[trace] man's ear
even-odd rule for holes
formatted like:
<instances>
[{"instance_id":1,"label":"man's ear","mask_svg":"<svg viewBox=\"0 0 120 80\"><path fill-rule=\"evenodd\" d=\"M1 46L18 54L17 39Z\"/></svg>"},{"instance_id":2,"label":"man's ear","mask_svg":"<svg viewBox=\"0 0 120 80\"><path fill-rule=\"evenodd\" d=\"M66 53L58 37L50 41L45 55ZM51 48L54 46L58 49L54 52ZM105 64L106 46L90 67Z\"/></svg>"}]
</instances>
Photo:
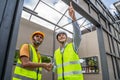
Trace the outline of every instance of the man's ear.
<instances>
[{"instance_id":1,"label":"man's ear","mask_svg":"<svg viewBox=\"0 0 120 80\"><path fill-rule=\"evenodd\" d=\"M35 36L33 36L32 39L32 41L35 41Z\"/></svg>"}]
</instances>

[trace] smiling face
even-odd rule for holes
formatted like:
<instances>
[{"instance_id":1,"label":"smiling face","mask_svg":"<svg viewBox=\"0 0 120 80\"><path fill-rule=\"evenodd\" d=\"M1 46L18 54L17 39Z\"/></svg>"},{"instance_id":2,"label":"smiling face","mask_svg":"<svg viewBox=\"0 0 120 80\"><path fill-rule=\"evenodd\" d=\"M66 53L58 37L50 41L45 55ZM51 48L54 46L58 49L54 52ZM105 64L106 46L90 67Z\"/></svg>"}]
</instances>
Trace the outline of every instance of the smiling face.
<instances>
[{"instance_id":1,"label":"smiling face","mask_svg":"<svg viewBox=\"0 0 120 80\"><path fill-rule=\"evenodd\" d=\"M58 33L57 40L61 43L65 43L67 39L67 37L65 33L60 33L59 35Z\"/></svg>"}]
</instances>

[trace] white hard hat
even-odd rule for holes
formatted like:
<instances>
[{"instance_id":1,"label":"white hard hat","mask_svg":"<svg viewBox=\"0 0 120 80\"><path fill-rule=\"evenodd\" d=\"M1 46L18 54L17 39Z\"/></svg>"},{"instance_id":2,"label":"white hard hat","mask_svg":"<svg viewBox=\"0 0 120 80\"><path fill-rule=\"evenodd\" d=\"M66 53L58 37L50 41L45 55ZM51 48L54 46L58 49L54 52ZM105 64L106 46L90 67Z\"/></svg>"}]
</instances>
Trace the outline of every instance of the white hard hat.
<instances>
[{"instance_id":1,"label":"white hard hat","mask_svg":"<svg viewBox=\"0 0 120 80\"><path fill-rule=\"evenodd\" d=\"M56 39L58 39L58 35L62 33L66 35L67 38L67 33L64 31L60 31L56 33Z\"/></svg>"}]
</instances>

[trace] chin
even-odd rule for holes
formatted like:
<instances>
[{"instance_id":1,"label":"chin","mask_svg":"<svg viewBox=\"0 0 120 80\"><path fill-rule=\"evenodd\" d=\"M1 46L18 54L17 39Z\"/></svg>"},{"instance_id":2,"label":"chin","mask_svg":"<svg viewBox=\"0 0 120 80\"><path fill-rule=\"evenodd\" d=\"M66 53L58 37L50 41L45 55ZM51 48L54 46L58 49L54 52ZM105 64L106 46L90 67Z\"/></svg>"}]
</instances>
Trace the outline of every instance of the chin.
<instances>
[{"instance_id":1,"label":"chin","mask_svg":"<svg viewBox=\"0 0 120 80\"><path fill-rule=\"evenodd\" d=\"M61 43L65 43L67 41L58 41Z\"/></svg>"}]
</instances>

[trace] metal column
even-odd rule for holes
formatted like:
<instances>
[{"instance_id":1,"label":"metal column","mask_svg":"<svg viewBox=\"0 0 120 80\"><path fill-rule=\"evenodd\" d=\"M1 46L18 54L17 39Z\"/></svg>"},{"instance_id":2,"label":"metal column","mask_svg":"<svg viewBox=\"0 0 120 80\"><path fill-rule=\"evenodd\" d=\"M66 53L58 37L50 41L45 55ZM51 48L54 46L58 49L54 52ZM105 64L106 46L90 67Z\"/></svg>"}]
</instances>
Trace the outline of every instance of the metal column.
<instances>
[{"instance_id":1,"label":"metal column","mask_svg":"<svg viewBox=\"0 0 120 80\"><path fill-rule=\"evenodd\" d=\"M13 64L14 56L16 45L18 32L19 26L21 15L22 10L23 6L23 0L0 0L0 62L1 60L0 69L0 80L10 80L11 78Z\"/></svg>"},{"instance_id":2,"label":"metal column","mask_svg":"<svg viewBox=\"0 0 120 80\"><path fill-rule=\"evenodd\" d=\"M101 61L102 75L102 79L105 80L110 80L109 77L108 71L107 58L105 48L103 36L103 31L101 26L99 27L97 27L97 34L99 47L100 55Z\"/></svg>"},{"instance_id":3,"label":"metal column","mask_svg":"<svg viewBox=\"0 0 120 80\"><path fill-rule=\"evenodd\" d=\"M98 40L99 48L101 61L102 75L102 79L105 80L109 80L108 67L107 62L107 58L105 50L104 39L102 27L100 22L99 21L98 23L99 19L98 17L98 20L97 20L93 18L95 17L90 15L90 11L87 11L82 8L82 7L86 7L83 5L82 6L76 3L78 2L75 0L72 1L73 3L72 2L74 9L84 17L87 19L96 26L97 30ZM88 9L86 10L91 10L89 8L89 4L88 3L89 3L90 0L83 0L81 1L85 2L84 4L88 5L88 7ZM61 0L64 2L69 5L69 4L71 0ZM97 13L99 13L99 10L95 9L95 6L93 10L96 14ZM99 16L99 14L96 16L99 17ZM85 1L89 1L88 2L87 4L87 2Z\"/></svg>"}]
</instances>

